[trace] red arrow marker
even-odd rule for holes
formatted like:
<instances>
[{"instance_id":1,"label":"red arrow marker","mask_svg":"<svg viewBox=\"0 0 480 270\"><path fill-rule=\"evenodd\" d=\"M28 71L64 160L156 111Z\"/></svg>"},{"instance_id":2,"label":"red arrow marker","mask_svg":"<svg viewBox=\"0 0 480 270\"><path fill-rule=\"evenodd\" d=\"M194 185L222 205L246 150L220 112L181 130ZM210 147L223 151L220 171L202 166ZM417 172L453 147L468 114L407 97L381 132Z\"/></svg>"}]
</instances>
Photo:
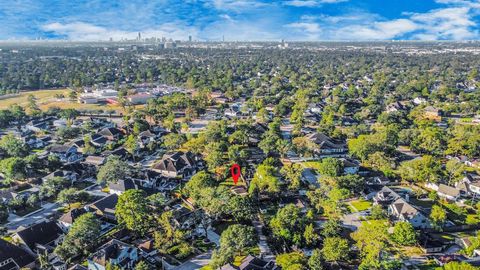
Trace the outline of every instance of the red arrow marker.
<instances>
[{"instance_id":1,"label":"red arrow marker","mask_svg":"<svg viewBox=\"0 0 480 270\"><path fill-rule=\"evenodd\" d=\"M240 176L241 172L241 169L239 165L237 164L233 164L231 168L231 172L233 180L234 180L234 184L236 185Z\"/></svg>"}]
</instances>

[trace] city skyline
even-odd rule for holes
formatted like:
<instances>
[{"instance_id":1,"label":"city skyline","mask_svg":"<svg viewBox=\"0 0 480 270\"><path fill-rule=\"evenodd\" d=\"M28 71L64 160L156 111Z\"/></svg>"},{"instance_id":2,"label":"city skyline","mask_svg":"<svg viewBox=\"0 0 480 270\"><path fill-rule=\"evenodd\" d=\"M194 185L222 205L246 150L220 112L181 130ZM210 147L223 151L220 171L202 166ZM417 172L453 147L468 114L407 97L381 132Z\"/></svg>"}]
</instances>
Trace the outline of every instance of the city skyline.
<instances>
[{"instance_id":1,"label":"city skyline","mask_svg":"<svg viewBox=\"0 0 480 270\"><path fill-rule=\"evenodd\" d=\"M27 0L20 0L13 3L0 3L0 22L4 26L0 30L0 40L62 39L80 41L135 39L140 31L143 38L160 37L184 40L190 39L204 41L220 41L225 36L225 41L265 41L276 40L297 41L342 40L475 40L479 39L480 1L454 0L403 1L397 0L385 3L375 0L362 1L348 0L290 0L282 1L240 0L184 1L180 3L168 0L160 1L119 1L115 3L91 0L74 3L58 0L35 1Z\"/></svg>"}]
</instances>

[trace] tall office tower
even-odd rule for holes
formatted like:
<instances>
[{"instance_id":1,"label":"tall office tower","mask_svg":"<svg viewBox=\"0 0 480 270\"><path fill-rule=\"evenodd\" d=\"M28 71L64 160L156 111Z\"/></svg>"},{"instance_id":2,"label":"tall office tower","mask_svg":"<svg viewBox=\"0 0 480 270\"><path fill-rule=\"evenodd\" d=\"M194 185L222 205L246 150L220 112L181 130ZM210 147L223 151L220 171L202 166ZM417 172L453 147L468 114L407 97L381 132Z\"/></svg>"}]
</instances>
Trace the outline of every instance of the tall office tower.
<instances>
[{"instance_id":1,"label":"tall office tower","mask_svg":"<svg viewBox=\"0 0 480 270\"><path fill-rule=\"evenodd\" d=\"M192 42L192 37L193 36L189 35L189 42Z\"/></svg>"}]
</instances>

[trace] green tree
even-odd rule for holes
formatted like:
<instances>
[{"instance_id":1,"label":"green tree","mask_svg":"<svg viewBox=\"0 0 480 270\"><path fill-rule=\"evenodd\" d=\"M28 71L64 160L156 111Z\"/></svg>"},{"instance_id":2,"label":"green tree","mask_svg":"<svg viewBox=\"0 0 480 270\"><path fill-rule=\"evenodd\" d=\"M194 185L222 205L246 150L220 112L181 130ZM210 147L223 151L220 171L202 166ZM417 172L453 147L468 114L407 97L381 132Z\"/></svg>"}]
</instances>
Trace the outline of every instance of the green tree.
<instances>
[{"instance_id":1,"label":"green tree","mask_svg":"<svg viewBox=\"0 0 480 270\"><path fill-rule=\"evenodd\" d=\"M229 200L227 204L227 208L228 208L227 212L232 215L235 220L239 222L245 222L251 220L255 217L256 211L257 210L251 197L249 196L232 196Z\"/></svg>"},{"instance_id":2,"label":"green tree","mask_svg":"<svg viewBox=\"0 0 480 270\"><path fill-rule=\"evenodd\" d=\"M139 144L138 144L136 136L132 134L130 134L127 138L124 144L125 149L131 154L135 162L135 158L140 148Z\"/></svg>"},{"instance_id":3,"label":"green tree","mask_svg":"<svg viewBox=\"0 0 480 270\"><path fill-rule=\"evenodd\" d=\"M323 264L322 252L318 249L314 249L312 252L312 254L309 259L308 261L308 265L310 270L322 270L324 269Z\"/></svg>"},{"instance_id":4,"label":"green tree","mask_svg":"<svg viewBox=\"0 0 480 270\"><path fill-rule=\"evenodd\" d=\"M290 189L295 190L299 188L300 186L303 168L301 164L295 163L291 163L293 164L285 164L280 171L281 174L288 180Z\"/></svg>"},{"instance_id":5,"label":"green tree","mask_svg":"<svg viewBox=\"0 0 480 270\"><path fill-rule=\"evenodd\" d=\"M381 205L375 204L377 205L372 206L370 216L369 218L374 220L378 220L386 218L386 213L384 209L383 209Z\"/></svg>"},{"instance_id":6,"label":"green tree","mask_svg":"<svg viewBox=\"0 0 480 270\"><path fill-rule=\"evenodd\" d=\"M384 220L371 220L373 221L363 222L357 231L352 234L352 238L356 241L356 244L359 249L364 260L369 261L378 261L381 255L382 250L387 246L388 240L388 227Z\"/></svg>"},{"instance_id":7,"label":"green tree","mask_svg":"<svg viewBox=\"0 0 480 270\"><path fill-rule=\"evenodd\" d=\"M302 270L306 269L306 261L307 261L303 253L301 252L290 252L292 253L287 253L281 254L276 256L276 263L284 270Z\"/></svg>"},{"instance_id":8,"label":"green tree","mask_svg":"<svg viewBox=\"0 0 480 270\"><path fill-rule=\"evenodd\" d=\"M185 136L181 134L171 133L166 135L163 138L163 145L169 150L175 150L181 147L181 145L185 143L186 141Z\"/></svg>"},{"instance_id":9,"label":"green tree","mask_svg":"<svg viewBox=\"0 0 480 270\"><path fill-rule=\"evenodd\" d=\"M69 260L73 257L80 255L86 255L93 247L97 241L99 237L101 232L101 228L100 223L93 213L86 213L77 218L72 225L64 239L64 241L55 249L55 253L65 260Z\"/></svg>"},{"instance_id":10,"label":"green tree","mask_svg":"<svg viewBox=\"0 0 480 270\"><path fill-rule=\"evenodd\" d=\"M315 231L313 224L308 224L305 228L305 230L303 236L305 240L305 244L308 246L312 246L316 245L319 240L319 236L318 235Z\"/></svg>"},{"instance_id":11,"label":"green tree","mask_svg":"<svg viewBox=\"0 0 480 270\"><path fill-rule=\"evenodd\" d=\"M448 263L443 266L443 270L480 270L480 267L476 267L466 262L458 262L454 261Z\"/></svg>"},{"instance_id":12,"label":"green tree","mask_svg":"<svg viewBox=\"0 0 480 270\"><path fill-rule=\"evenodd\" d=\"M28 153L28 148L25 143L19 139L18 139L12 134L7 134L0 139L0 149L2 149L8 156L13 157L25 157Z\"/></svg>"},{"instance_id":13,"label":"green tree","mask_svg":"<svg viewBox=\"0 0 480 270\"><path fill-rule=\"evenodd\" d=\"M143 261L138 262L135 267L135 270L151 270L152 268L146 263L142 260Z\"/></svg>"},{"instance_id":14,"label":"green tree","mask_svg":"<svg viewBox=\"0 0 480 270\"><path fill-rule=\"evenodd\" d=\"M375 170L382 172L385 176L389 177L393 177L395 175L394 172L395 164L394 160L386 155L385 153L381 152L377 152L370 154L367 159L364 163L366 166L370 167Z\"/></svg>"},{"instance_id":15,"label":"green tree","mask_svg":"<svg viewBox=\"0 0 480 270\"><path fill-rule=\"evenodd\" d=\"M435 227L440 228L445 222L447 218L446 212L442 207L438 205L434 205L431 210L430 217L430 219Z\"/></svg>"},{"instance_id":16,"label":"green tree","mask_svg":"<svg viewBox=\"0 0 480 270\"><path fill-rule=\"evenodd\" d=\"M20 158L16 157L13 157L1 160L0 161L0 170L3 174L6 179L10 181L23 180L26 178L26 169L24 160Z\"/></svg>"},{"instance_id":17,"label":"green tree","mask_svg":"<svg viewBox=\"0 0 480 270\"><path fill-rule=\"evenodd\" d=\"M426 155L421 158L403 162L400 166L399 173L402 179L407 181L420 182L431 182L435 183L439 181L443 175L440 161L431 156Z\"/></svg>"},{"instance_id":18,"label":"green tree","mask_svg":"<svg viewBox=\"0 0 480 270\"><path fill-rule=\"evenodd\" d=\"M289 204L284 207L279 209L274 217L270 220L270 226L274 235L288 244L292 243L300 247L302 240L302 234L305 230L306 224L306 219L302 215L300 211L294 204Z\"/></svg>"},{"instance_id":19,"label":"green tree","mask_svg":"<svg viewBox=\"0 0 480 270\"><path fill-rule=\"evenodd\" d=\"M99 184L104 185L110 183L115 183L119 180L124 180L129 173L129 166L126 162L121 160L118 156L109 156L105 164L100 167L97 176L97 180Z\"/></svg>"},{"instance_id":20,"label":"green tree","mask_svg":"<svg viewBox=\"0 0 480 270\"><path fill-rule=\"evenodd\" d=\"M147 203L145 199L146 195L143 190L130 189L132 190L128 190L119 196L117 205L116 206L115 214L117 221L121 224L125 224L126 228L135 232L141 235L145 235L148 230L150 226L149 222L150 212Z\"/></svg>"},{"instance_id":21,"label":"green tree","mask_svg":"<svg viewBox=\"0 0 480 270\"><path fill-rule=\"evenodd\" d=\"M348 242L346 239L339 237L331 237L325 239L323 245L322 251L323 257L327 261L331 261L335 262L340 261L344 261L348 259L349 257L349 252L350 250Z\"/></svg>"},{"instance_id":22,"label":"green tree","mask_svg":"<svg viewBox=\"0 0 480 270\"><path fill-rule=\"evenodd\" d=\"M36 102L36 98L31 94L29 94L27 98L28 103L27 107L29 110L31 115L35 116L40 114L41 112L41 111L38 106Z\"/></svg>"},{"instance_id":23,"label":"green tree","mask_svg":"<svg viewBox=\"0 0 480 270\"><path fill-rule=\"evenodd\" d=\"M326 238L330 238L339 236L341 231L341 225L339 220L337 219L329 219L328 221L324 223L323 228L321 232L321 235Z\"/></svg>"},{"instance_id":24,"label":"green tree","mask_svg":"<svg viewBox=\"0 0 480 270\"><path fill-rule=\"evenodd\" d=\"M160 252L164 253L168 253L169 248L175 245L183 243L185 236L185 232L177 227L173 218L173 211L168 211L161 214L157 221L158 227L158 231L155 231L154 236L154 242L155 248L157 248Z\"/></svg>"},{"instance_id":25,"label":"green tree","mask_svg":"<svg viewBox=\"0 0 480 270\"><path fill-rule=\"evenodd\" d=\"M276 193L280 191L280 181L275 175L277 172L275 167L264 162L258 166L249 187L249 192L251 193L257 189L262 192L262 191L266 191L272 193Z\"/></svg>"},{"instance_id":26,"label":"green tree","mask_svg":"<svg viewBox=\"0 0 480 270\"><path fill-rule=\"evenodd\" d=\"M451 159L445 164L445 168L448 174L448 181L451 185L463 178L464 171L466 170L466 166L461 162L456 160L457 159Z\"/></svg>"},{"instance_id":27,"label":"green tree","mask_svg":"<svg viewBox=\"0 0 480 270\"><path fill-rule=\"evenodd\" d=\"M73 203L77 201L78 196L77 195L78 191L74 188L69 188L60 191L57 197L57 201L63 204L68 204L68 206Z\"/></svg>"},{"instance_id":28,"label":"green tree","mask_svg":"<svg viewBox=\"0 0 480 270\"><path fill-rule=\"evenodd\" d=\"M343 165L341 160L334 158L324 158L319 164L318 170L321 175L333 177L338 176L343 172Z\"/></svg>"},{"instance_id":29,"label":"green tree","mask_svg":"<svg viewBox=\"0 0 480 270\"><path fill-rule=\"evenodd\" d=\"M257 236L254 228L249 226L236 224L230 226L221 234L220 241L220 246L218 250L213 253L212 260L214 264L218 264L222 265L233 262L235 254L243 255L248 253L248 249L253 247L257 245Z\"/></svg>"},{"instance_id":30,"label":"green tree","mask_svg":"<svg viewBox=\"0 0 480 270\"><path fill-rule=\"evenodd\" d=\"M397 222L394 227L394 231L392 235L392 239L398 244L405 246L411 246L415 244L417 240L416 237L416 233L412 225L408 222Z\"/></svg>"},{"instance_id":31,"label":"green tree","mask_svg":"<svg viewBox=\"0 0 480 270\"><path fill-rule=\"evenodd\" d=\"M200 199L201 197L201 191L206 188L210 187L214 187L216 183L212 176L208 173L204 171L200 171L193 175L189 181L188 181L183 190L184 195L191 198L196 201Z\"/></svg>"}]
</instances>

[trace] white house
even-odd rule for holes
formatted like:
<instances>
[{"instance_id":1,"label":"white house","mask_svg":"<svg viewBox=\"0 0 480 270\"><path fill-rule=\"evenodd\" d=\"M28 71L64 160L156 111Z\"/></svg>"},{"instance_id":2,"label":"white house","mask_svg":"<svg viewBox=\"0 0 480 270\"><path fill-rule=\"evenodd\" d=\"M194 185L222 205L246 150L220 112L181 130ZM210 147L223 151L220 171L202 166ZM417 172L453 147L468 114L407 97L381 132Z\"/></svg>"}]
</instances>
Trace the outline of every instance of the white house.
<instances>
[{"instance_id":1,"label":"white house","mask_svg":"<svg viewBox=\"0 0 480 270\"><path fill-rule=\"evenodd\" d=\"M403 198L399 198L391 204L390 204L388 208L388 212L398 220L401 221L406 221L412 224L413 228L427 228L431 227L430 220L419 211L411 205Z\"/></svg>"}]
</instances>

